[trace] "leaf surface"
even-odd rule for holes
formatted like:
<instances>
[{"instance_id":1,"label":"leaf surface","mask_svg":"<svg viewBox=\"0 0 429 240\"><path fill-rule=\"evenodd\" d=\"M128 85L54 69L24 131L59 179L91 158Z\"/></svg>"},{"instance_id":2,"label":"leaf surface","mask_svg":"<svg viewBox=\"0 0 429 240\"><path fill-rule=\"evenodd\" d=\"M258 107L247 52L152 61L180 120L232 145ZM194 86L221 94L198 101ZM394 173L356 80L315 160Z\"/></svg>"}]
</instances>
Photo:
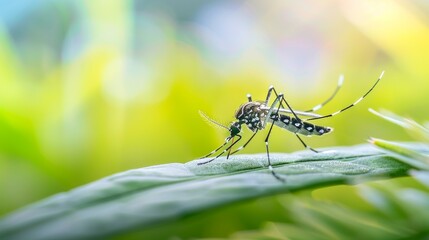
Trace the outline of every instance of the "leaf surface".
<instances>
[{"instance_id":1,"label":"leaf surface","mask_svg":"<svg viewBox=\"0 0 429 240\"><path fill-rule=\"evenodd\" d=\"M288 154L271 154L272 162L276 173L286 179L284 183L274 178L266 167L267 159L265 154L243 155L235 155L228 160L221 158L204 165L197 165L200 159L183 164L175 163L142 168L116 174L64 193L58 194L11 214L0 220L0 239L86 239L103 238L125 232L144 229L154 225L177 220L193 214L241 201L282 193L336 184L353 184L368 180L406 175L411 166L400 162L367 144L357 146L331 149L317 154L305 151Z\"/></svg>"}]
</instances>

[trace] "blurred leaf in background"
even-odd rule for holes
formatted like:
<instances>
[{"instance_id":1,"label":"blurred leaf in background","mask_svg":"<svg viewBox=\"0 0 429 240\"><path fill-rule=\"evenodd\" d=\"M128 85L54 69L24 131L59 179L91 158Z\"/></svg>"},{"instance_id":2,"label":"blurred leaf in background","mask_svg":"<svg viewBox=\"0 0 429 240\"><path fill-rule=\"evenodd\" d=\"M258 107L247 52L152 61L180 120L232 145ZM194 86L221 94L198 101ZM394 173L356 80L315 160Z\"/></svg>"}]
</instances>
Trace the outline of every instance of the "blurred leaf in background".
<instances>
[{"instance_id":1,"label":"blurred leaf in background","mask_svg":"<svg viewBox=\"0 0 429 240\"><path fill-rule=\"evenodd\" d=\"M361 143L370 136L382 136L387 139L407 139L406 134L367 112L368 107L389 109L398 114L413 116L418 122L427 118L427 93L429 89L429 20L427 16L429 4L423 1L403 1L335 0L319 2L311 1L269 1L243 0L197 1L193 0L175 1L136 0L132 1L30 0L10 1L0 0L0 178L0 215L57 192L64 191L116 172L156 164L189 161L205 154L224 140L228 133L210 128L198 115L199 109L221 122L231 122L235 109L246 100L246 94L251 93L254 99L263 99L270 84L281 90L294 108L304 110L321 102L334 90L338 75L344 74L346 83L336 98L320 113L330 113L346 106L362 95L384 69L386 73L376 90L357 107L333 118L321 120L317 124L335 127L335 132L323 138L313 138L306 140L314 148ZM302 149L301 144L288 132L277 130L272 133L271 147L274 152L289 152ZM262 133L245 149L247 153L264 152ZM325 192L333 200L345 193L334 188ZM360 204L350 196L346 204Z\"/></svg>"},{"instance_id":2,"label":"blurred leaf in background","mask_svg":"<svg viewBox=\"0 0 429 240\"><path fill-rule=\"evenodd\" d=\"M382 181L359 187L360 197L373 209L369 211L362 211L353 206L344 205L327 201L301 197L299 202L296 198L290 205L284 205L285 210L291 214L293 219L290 223L268 222L262 230L256 231L238 232L227 239L335 239L427 239L429 226L429 212L425 211L429 206L428 172L413 172L415 184L421 184L419 189L405 187L400 179L391 180L387 182Z\"/></svg>"}]
</instances>

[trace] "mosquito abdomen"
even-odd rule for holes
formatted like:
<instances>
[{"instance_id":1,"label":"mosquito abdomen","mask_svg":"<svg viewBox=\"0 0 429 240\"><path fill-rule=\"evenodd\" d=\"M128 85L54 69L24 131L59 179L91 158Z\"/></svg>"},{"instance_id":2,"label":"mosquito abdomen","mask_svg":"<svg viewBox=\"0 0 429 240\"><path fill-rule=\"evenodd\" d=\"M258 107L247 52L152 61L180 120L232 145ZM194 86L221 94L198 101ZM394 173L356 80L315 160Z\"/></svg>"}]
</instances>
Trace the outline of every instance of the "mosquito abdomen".
<instances>
[{"instance_id":1,"label":"mosquito abdomen","mask_svg":"<svg viewBox=\"0 0 429 240\"><path fill-rule=\"evenodd\" d=\"M296 119L296 118L281 114L277 114L277 117L273 114L271 117L271 121L275 122L274 123L274 124L291 132L300 134L305 135L316 135L320 136L330 132L332 131L332 128L328 127L319 126L300 120Z\"/></svg>"}]
</instances>

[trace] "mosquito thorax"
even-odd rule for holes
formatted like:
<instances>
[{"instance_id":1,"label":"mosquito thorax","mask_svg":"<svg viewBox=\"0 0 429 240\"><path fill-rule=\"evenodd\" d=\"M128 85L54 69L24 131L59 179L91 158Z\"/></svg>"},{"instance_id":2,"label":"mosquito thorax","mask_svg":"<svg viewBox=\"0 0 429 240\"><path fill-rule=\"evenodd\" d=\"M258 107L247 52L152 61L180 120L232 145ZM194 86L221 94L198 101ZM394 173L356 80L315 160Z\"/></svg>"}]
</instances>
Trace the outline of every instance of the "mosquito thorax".
<instances>
[{"instance_id":1,"label":"mosquito thorax","mask_svg":"<svg viewBox=\"0 0 429 240\"><path fill-rule=\"evenodd\" d=\"M238 120L242 120L248 118L248 116L252 114L253 113L260 111L260 107L261 103L257 102L248 102L243 104L238 108L238 109L235 114L236 119Z\"/></svg>"},{"instance_id":2,"label":"mosquito thorax","mask_svg":"<svg viewBox=\"0 0 429 240\"><path fill-rule=\"evenodd\" d=\"M263 121L266 116L267 112L266 110L262 110L261 107L264 104L260 102L248 102L240 106L235 115L236 119L241 123L239 124L245 124L250 130L254 132L258 129L263 129Z\"/></svg>"}]
</instances>

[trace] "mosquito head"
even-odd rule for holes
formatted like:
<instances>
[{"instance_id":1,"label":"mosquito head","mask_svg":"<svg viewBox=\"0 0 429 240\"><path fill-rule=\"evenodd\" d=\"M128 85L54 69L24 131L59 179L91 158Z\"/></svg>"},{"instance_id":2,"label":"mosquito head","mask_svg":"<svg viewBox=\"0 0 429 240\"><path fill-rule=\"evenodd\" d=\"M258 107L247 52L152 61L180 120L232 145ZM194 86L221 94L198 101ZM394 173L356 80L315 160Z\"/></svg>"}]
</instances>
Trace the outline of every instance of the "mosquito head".
<instances>
[{"instance_id":1,"label":"mosquito head","mask_svg":"<svg viewBox=\"0 0 429 240\"><path fill-rule=\"evenodd\" d=\"M231 124L229 128L230 134L231 134L230 137L233 137L237 135L241 132L241 124L237 121L236 121L232 123Z\"/></svg>"}]
</instances>

